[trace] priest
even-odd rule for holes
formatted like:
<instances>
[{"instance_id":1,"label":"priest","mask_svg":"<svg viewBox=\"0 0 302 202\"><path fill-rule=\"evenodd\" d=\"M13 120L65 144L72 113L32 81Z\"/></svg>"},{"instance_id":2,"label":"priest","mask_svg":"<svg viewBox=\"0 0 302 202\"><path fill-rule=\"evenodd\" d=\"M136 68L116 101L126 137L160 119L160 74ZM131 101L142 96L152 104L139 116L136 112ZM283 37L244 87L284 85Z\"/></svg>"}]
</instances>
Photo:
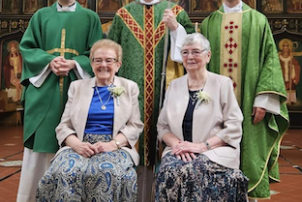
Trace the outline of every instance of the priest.
<instances>
[{"instance_id":1,"label":"priest","mask_svg":"<svg viewBox=\"0 0 302 202\"><path fill-rule=\"evenodd\" d=\"M142 0L135 1L123 7L117 11L111 26L108 37L121 45L124 51L122 68L119 71L119 75L137 82L141 92L139 96L140 104L140 108L145 126L144 127L144 135L140 141L140 146L141 164L148 165L153 165L155 152L156 128L157 119L159 112L159 101L161 85L161 77L163 61L168 56L164 56L165 38L165 29L168 28L170 40L173 46L179 47L186 33L190 33L194 32L194 27L184 9L178 5L164 0ZM173 78L183 75L183 68L173 64L167 68L167 83ZM171 50L171 59L175 60L180 57L180 52Z\"/></svg>"},{"instance_id":2,"label":"priest","mask_svg":"<svg viewBox=\"0 0 302 202\"><path fill-rule=\"evenodd\" d=\"M46 7L39 10L32 16L28 27L21 40L20 48L24 61L22 72L21 82L24 87L23 97L24 115L24 152L22 168L17 200L17 202L27 202L36 201L35 198L38 182L50 164L51 159L59 148L55 133L55 128L59 123L67 98L67 91L72 80L86 78L90 78L93 73L90 64L89 55L90 47L98 40L102 38L102 33L100 21L98 15L92 11L84 8L74 0L59 0L50 7Z\"/></svg>"},{"instance_id":3,"label":"priest","mask_svg":"<svg viewBox=\"0 0 302 202\"><path fill-rule=\"evenodd\" d=\"M201 33L210 40L212 51L212 57L208 67L210 71L228 76L232 79L235 93L239 104L244 115L243 128L243 136L241 144L241 164L240 168L249 179L249 187L248 194L251 201L262 199L270 198L269 181L279 181L278 159L280 143L289 123L288 114L286 106L286 92L283 79L275 42L268 21L264 15L251 8L240 0L225 0L219 10L209 15L202 23L201 28Z\"/></svg>"}]
</instances>

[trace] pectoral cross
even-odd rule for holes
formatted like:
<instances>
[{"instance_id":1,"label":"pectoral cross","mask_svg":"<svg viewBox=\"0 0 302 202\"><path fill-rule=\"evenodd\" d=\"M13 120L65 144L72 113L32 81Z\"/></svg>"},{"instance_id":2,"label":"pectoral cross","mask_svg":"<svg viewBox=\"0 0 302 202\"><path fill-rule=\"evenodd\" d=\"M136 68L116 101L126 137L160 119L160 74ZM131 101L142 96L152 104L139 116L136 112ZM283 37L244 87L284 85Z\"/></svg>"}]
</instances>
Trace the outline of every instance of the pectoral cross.
<instances>
[{"instance_id":1,"label":"pectoral cross","mask_svg":"<svg viewBox=\"0 0 302 202\"><path fill-rule=\"evenodd\" d=\"M60 48L55 48L51 50L47 51L47 53L52 54L56 52L59 52L60 54L60 56L64 57L65 55L65 53L71 53L75 55L79 55L79 54L76 50L68 48L65 48L66 34L66 30L64 29L62 29L61 36L61 44ZM60 76L59 81L60 90L61 106L63 110L63 85L64 77L62 76Z\"/></svg>"}]
</instances>

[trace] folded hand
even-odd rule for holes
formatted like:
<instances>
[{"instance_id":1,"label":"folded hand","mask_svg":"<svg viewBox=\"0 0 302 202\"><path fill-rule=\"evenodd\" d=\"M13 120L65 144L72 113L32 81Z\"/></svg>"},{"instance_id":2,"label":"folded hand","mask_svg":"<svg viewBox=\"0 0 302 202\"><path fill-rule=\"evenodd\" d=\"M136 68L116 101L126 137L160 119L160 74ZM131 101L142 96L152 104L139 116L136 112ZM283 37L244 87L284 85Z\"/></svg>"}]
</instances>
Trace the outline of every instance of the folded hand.
<instances>
[{"instance_id":1,"label":"folded hand","mask_svg":"<svg viewBox=\"0 0 302 202\"><path fill-rule=\"evenodd\" d=\"M98 142L93 145L97 148L98 153L107 152L111 152L117 150L117 147L115 143L113 142L115 141L112 141L108 142Z\"/></svg>"},{"instance_id":2,"label":"folded hand","mask_svg":"<svg viewBox=\"0 0 302 202\"><path fill-rule=\"evenodd\" d=\"M84 157L88 158L98 153L97 148L93 145L87 142L82 142L78 144L72 148L74 151Z\"/></svg>"},{"instance_id":3,"label":"folded hand","mask_svg":"<svg viewBox=\"0 0 302 202\"><path fill-rule=\"evenodd\" d=\"M178 159L182 159L185 162L191 161L196 158L196 155L193 153L197 153L193 151L195 150L193 149L195 144L187 141L179 141L179 143L172 148L172 152Z\"/></svg>"}]
</instances>

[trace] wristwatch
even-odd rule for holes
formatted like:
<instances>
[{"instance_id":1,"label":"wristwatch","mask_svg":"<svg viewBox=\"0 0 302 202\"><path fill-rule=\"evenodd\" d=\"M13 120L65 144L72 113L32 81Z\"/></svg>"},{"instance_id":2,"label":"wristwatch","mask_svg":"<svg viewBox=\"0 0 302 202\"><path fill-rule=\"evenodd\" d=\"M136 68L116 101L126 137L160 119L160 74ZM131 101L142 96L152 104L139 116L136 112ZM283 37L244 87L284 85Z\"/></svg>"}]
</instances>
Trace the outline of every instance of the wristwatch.
<instances>
[{"instance_id":1,"label":"wristwatch","mask_svg":"<svg viewBox=\"0 0 302 202\"><path fill-rule=\"evenodd\" d=\"M211 150L211 145L206 141L202 142L205 144L208 150Z\"/></svg>"},{"instance_id":2,"label":"wristwatch","mask_svg":"<svg viewBox=\"0 0 302 202\"><path fill-rule=\"evenodd\" d=\"M120 146L120 142L118 140L114 139L112 140L114 140L118 150L119 149L122 148Z\"/></svg>"}]
</instances>

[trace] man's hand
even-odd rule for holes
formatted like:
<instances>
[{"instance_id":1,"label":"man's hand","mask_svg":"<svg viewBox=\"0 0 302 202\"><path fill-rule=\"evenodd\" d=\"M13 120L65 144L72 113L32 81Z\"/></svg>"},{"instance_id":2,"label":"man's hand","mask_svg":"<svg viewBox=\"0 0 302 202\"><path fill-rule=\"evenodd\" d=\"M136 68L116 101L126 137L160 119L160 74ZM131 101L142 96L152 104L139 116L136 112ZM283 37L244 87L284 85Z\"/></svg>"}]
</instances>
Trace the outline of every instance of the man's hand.
<instances>
[{"instance_id":1,"label":"man's hand","mask_svg":"<svg viewBox=\"0 0 302 202\"><path fill-rule=\"evenodd\" d=\"M263 120L264 116L265 118L266 110L263 108L257 107L253 107L253 112L252 116L254 116L253 121L254 124L256 124Z\"/></svg>"},{"instance_id":2,"label":"man's hand","mask_svg":"<svg viewBox=\"0 0 302 202\"><path fill-rule=\"evenodd\" d=\"M62 57L59 56L59 57L54 58L49 64L50 69L58 76L61 76L59 75L59 71L60 65L61 67L60 61Z\"/></svg>"},{"instance_id":3,"label":"man's hand","mask_svg":"<svg viewBox=\"0 0 302 202\"><path fill-rule=\"evenodd\" d=\"M52 71L58 76L68 76L69 71L75 67L75 61L73 60L67 60L64 58L60 56L58 56L51 61L49 65Z\"/></svg>"},{"instance_id":4,"label":"man's hand","mask_svg":"<svg viewBox=\"0 0 302 202\"><path fill-rule=\"evenodd\" d=\"M162 20L165 24L171 31L175 31L178 27L178 23L174 14L171 9L166 9L163 15L163 19Z\"/></svg>"},{"instance_id":5,"label":"man's hand","mask_svg":"<svg viewBox=\"0 0 302 202\"><path fill-rule=\"evenodd\" d=\"M67 70L69 71L75 68L75 61L73 60L66 60L64 57L61 61L61 68L67 71Z\"/></svg>"}]
</instances>

